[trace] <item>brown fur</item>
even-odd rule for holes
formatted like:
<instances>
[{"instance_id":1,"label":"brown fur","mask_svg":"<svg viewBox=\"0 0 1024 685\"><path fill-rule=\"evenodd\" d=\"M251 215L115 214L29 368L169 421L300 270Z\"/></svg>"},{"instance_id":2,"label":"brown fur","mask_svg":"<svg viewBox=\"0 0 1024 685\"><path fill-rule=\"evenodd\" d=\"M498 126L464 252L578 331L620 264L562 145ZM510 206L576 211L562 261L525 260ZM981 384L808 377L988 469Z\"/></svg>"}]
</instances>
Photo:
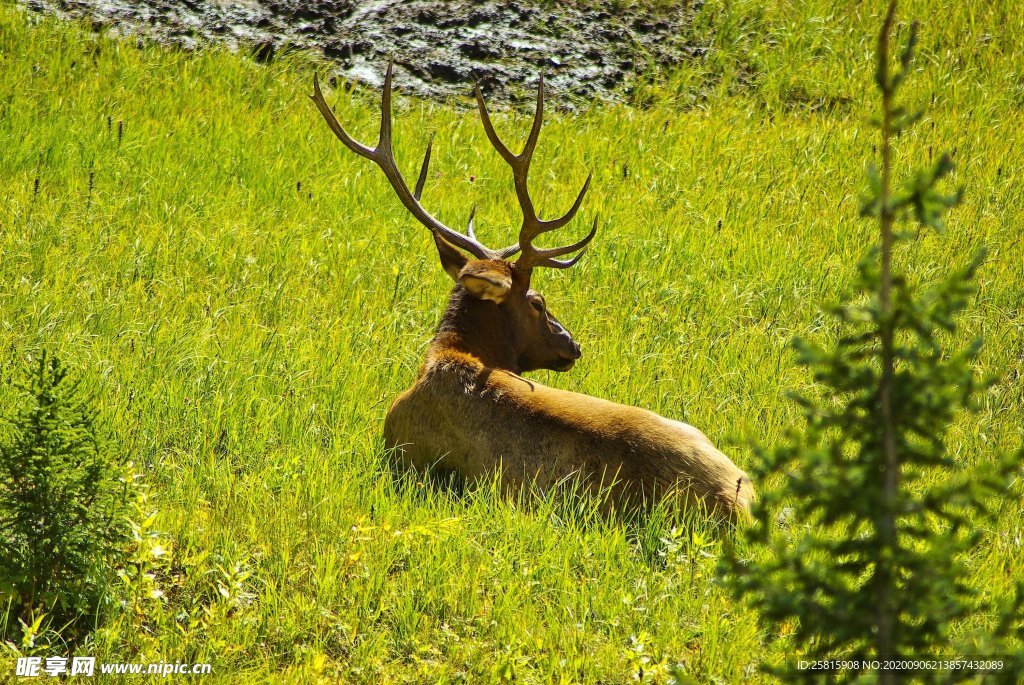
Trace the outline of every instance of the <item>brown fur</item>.
<instances>
[{"instance_id":1,"label":"brown fur","mask_svg":"<svg viewBox=\"0 0 1024 685\"><path fill-rule=\"evenodd\" d=\"M467 479L486 478L500 468L503 484L511 490L533 482L543 488L575 475L592 486L612 484L613 501L622 506L649 504L670 492L690 503L699 501L711 511L730 518L747 510L754 495L749 478L696 428L644 410L542 385L517 374L527 368L557 368L535 348L528 353L522 348L544 346L512 301L537 295L528 289L529 281L504 262L470 261L459 272L462 278L451 295L447 309L414 385L395 400L385 421L385 440L405 464L424 470L438 465ZM476 298L462 283L482 270L506 272L513 280L512 291L502 304Z\"/></svg>"}]
</instances>

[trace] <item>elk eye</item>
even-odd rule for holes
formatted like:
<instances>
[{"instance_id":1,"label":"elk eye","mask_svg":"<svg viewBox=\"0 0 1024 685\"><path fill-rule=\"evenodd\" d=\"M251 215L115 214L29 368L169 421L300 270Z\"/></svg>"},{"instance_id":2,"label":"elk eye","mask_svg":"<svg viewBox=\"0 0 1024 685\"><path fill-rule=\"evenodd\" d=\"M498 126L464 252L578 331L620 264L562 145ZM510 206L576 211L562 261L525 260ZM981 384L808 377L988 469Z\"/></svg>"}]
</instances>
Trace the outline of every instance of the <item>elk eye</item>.
<instances>
[{"instance_id":1,"label":"elk eye","mask_svg":"<svg viewBox=\"0 0 1024 685\"><path fill-rule=\"evenodd\" d=\"M544 312L544 306L543 301L538 299L534 299L530 301L532 306L537 312L542 313Z\"/></svg>"}]
</instances>

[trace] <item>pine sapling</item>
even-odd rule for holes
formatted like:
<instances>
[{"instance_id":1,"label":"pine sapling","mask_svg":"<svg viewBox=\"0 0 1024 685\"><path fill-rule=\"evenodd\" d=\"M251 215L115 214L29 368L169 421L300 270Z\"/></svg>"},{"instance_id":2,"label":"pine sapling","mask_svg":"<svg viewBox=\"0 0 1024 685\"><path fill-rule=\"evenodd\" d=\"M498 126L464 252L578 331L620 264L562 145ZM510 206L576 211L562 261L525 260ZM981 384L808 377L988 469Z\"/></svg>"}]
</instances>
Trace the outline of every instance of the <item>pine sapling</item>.
<instances>
[{"instance_id":1,"label":"pine sapling","mask_svg":"<svg viewBox=\"0 0 1024 685\"><path fill-rule=\"evenodd\" d=\"M1020 601L1001 607L990 606L971 582L970 554L982 541L982 523L997 514L991 508L1014 500L1008 491L1012 472L1020 467L1021 453L988 458L969 468L950 453L945 435L959 412L977 412L976 393L983 385L973 370L980 343L953 350L945 341L955 338L956 318L974 296L974 277L984 258L980 252L963 267L935 283L916 287L895 265L899 245L916 240L919 230L944 231L943 215L960 201L960 192L945 194L938 187L954 166L946 154L896 190L893 179L893 140L922 116L899 105L896 96L910 69L918 31L914 23L894 71L889 63L896 2L891 3L878 36L876 81L881 97L880 168L871 170L861 213L879 225L879 241L859 264L857 295L829 310L839 323L839 337L832 349L804 340L794 341L800 363L809 369L821 392L820 399L798 396L807 426L789 434L786 444L772 451L759 451L763 463L754 471L763 483L781 475L783 486L764 493L751 527L744 533L758 561L741 558L734 546L723 557L724 579L756 608L771 626L791 628L794 649L805 662L842 658L863 664L828 674L801 669L796 658L776 670L788 680L853 682L951 681L973 677L973 669L904 671L862 665L897 659L1005 652L1020 645ZM956 636L956 621L983 613L1002 616L988 632ZM992 677L1013 679L1009 663ZM918 224L918 231L896 230L904 220ZM782 510L789 514L784 525L777 519Z\"/></svg>"},{"instance_id":2,"label":"pine sapling","mask_svg":"<svg viewBox=\"0 0 1024 685\"><path fill-rule=\"evenodd\" d=\"M88 624L87 618L95 613L112 571L105 562L131 538L127 515L133 494L129 480L110 454L99 428L96 411L78 382L70 378L57 358L43 353L19 389L22 401L10 419L8 435L0 443L0 607L4 610L5 639L17 638L17 627L46 614L52 626ZM74 639L75 629L64 631L64 639Z\"/></svg>"}]
</instances>

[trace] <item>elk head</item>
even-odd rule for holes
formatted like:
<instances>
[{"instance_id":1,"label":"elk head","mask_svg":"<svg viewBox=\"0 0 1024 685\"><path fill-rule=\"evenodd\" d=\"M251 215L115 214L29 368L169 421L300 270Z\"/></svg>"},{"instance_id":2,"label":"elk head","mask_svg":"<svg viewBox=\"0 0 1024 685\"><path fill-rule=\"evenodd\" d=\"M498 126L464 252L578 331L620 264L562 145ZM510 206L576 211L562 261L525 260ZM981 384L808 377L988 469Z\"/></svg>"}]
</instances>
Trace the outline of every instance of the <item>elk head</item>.
<instances>
[{"instance_id":1,"label":"elk head","mask_svg":"<svg viewBox=\"0 0 1024 685\"><path fill-rule=\"evenodd\" d=\"M597 217L590 232L578 242L559 247L539 248L532 243L539 235L565 226L579 210L590 183L591 172L570 209L561 217L545 221L538 216L528 191L528 173L543 122L544 85L541 77L533 123L523 150L517 156L497 137L479 86L474 91L487 138L513 171L514 188L523 216L517 243L497 250L486 247L474 236L474 207L471 211L466 233L456 232L431 215L420 203L430 161L433 137L429 141L415 188L412 192L397 166L392 145L391 97L392 93L392 65L388 64L382 96L380 134L374 149L355 140L344 130L325 100L315 75L312 99L330 128L348 149L380 166L405 208L431 232L443 267L456 283L439 334L444 333L446 325L463 338L475 338L477 347L489 348L490 364L518 372L540 369L567 371L581 355L579 345L546 307L545 299L529 285L534 267L565 269L576 263L597 232ZM559 258L576 252L568 260ZM514 262L509 260L518 252L519 256Z\"/></svg>"}]
</instances>

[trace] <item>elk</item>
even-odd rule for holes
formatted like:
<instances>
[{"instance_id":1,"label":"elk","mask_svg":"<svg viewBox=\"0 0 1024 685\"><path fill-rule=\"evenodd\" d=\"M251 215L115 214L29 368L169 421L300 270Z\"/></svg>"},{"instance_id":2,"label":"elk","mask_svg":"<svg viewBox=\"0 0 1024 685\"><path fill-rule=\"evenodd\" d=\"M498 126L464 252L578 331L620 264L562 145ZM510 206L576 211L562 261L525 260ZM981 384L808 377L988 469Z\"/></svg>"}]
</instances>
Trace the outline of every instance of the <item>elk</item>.
<instances>
[{"instance_id":1,"label":"elk","mask_svg":"<svg viewBox=\"0 0 1024 685\"><path fill-rule=\"evenodd\" d=\"M455 282L447 305L414 384L395 399L385 419L384 440L401 465L427 471L438 468L468 480L498 475L505 491L533 484L543 489L576 477L593 489L604 487L612 506L638 510L664 497L674 497L685 506L699 505L719 518L733 519L747 512L754 495L750 479L698 429L646 410L546 386L523 377L523 373L543 369L567 372L581 356L580 346L547 307L544 297L530 286L536 268L566 269L576 264L598 230L597 218L587 236L567 246L542 248L533 244L539 235L564 227L578 212L591 182L591 172L568 212L556 219L541 220L529 195L528 175L543 121L544 85L541 77L532 126L522 151L515 155L497 135L478 85L474 92L486 137L512 170L513 184L523 218L517 243L497 250L486 247L475 237L472 211L465 235L445 225L420 204L434 139L428 144L415 189L411 191L397 165L392 145L392 68L389 63L383 88L379 142L372 148L353 139L339 123L314 77L312 100L336 137L352 152L378 165L407 210L431 232L442 266Z\"/></svg>"}]
</instances>

